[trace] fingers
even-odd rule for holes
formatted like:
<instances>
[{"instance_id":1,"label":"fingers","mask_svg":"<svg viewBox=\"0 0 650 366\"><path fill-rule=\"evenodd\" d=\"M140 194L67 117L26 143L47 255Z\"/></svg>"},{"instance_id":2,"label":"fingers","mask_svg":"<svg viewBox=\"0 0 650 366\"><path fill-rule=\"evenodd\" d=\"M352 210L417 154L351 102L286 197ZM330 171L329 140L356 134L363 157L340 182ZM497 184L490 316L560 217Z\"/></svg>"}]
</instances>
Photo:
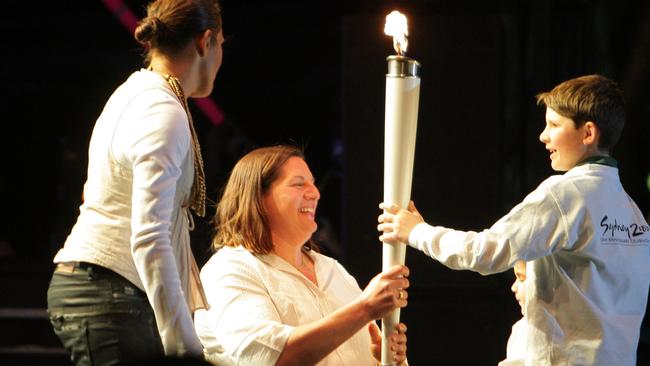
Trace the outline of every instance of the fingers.
<instances>
[{"instance_id":1,"label":"fingers","mask_svg":"<svg viewBox=\"0 0 650 366\"><path fill-rule=\"evenodd\" d=\"M400 308L405 308L408 304L408 292L403 290L398 290L396 295L393 300L396 306Z\"/></svg>"},{"instance_id":2,"label":"fingers","mask_svg":"<svg viewBox=\"0 0 650 366\"><path fill-rule=\"evenodd\" d=\"M391 350L396 353L400 353L405 354L406 352L407 347L406 342L407 344L407 338L405 334L395 334L391 336Z\"/></svg>"},{"instance_id":3,"label":"fingers","mask_svg":"<svg viewBox=\"0 0 650 366\"><path fill-rule=\"evenodd\" d=\"M400 324L396 325L396 331L399 333L406 333L407 329L407 326L403 323L398 323Z\"/></svg>"},{"instance_id":4,"label":"fingers","mask_svg":"<svg viewBox=\"0 0 650 366\"><path fill-rule=\"evenodd\" d=\"M416 207L414 203L414 201L410 200L408 206L408 211L419 214L419 212Z\"/></svg>"},{"instance_id":5,"label":"fingers","mask_svg":"<svg viewBox=\"0 0 650 366\"><path fill-rule=\"evenodd\" d=\"M408 302L408 293L406 290L411 285L407 277L410 273L408 267L401 265L397 265L392 267L387 271L383 274L384 278L390 279L390 290L393 296L393 301L397 307L403 308L407 306Z\"/></svg>"},{"instance_id":6,"label":"fingers","mask_svg":"<svg viewBox=\"0 0 650 366\"><path fill-rule=\"evenodd\" d=\"M379 208L383 210L388 213L395 215L395 214L399 213L401 207L395 204L388 204L383 202L379 204ZM410 200L407 206L407 211L416 213L420 214L416 207L414 203L414 201Z\"/></svg>"},{"instance_id":7,"label":"fingers","mask_svg":"<svg viewBox=\"0 0 650 366\"><path fill-rule=\"evenodd\" d=\"M399 323L401 324L396 325L395 330L390 338L391 344L391 350L393 354L394 361L399 365L406 360L407 342L407 338L406 334L407 326L403 323Z\"/></svg>"},{"instance_id":8,"label":"fingers","mask_svg":"<svg viewBox=\"0 0 650 366\"><path fill-rule=\"evenodd\" d=\"M382 232L379 237L379 241L383 243L394 244L403 244L397 232L395 232L391 226L383 226L386 225L391 225L389 224L379 224L378 227L378 231Z\"/></svg>"},{"instance_id":9,"label":"fingers","mask_svg":"<svg viewBox=\"0 0 650 366\"><path fill-rule=\"evenodd\" d=\"M397 296L398 300L406 299L405 298L409 295L404 291L398 290L398 298Z\"/></svg>"},{"instance_id":10,"label":"fingers","mask_svg":"<svg viewBox=\"0 0 650 366\"><path fill-rule=\"evenodd\" d=\"M388 213L383 213L378 216L378 222L383 223L392 223L394 220L395 215Z\"/></svg>"},{"instance_id":11,"label":"fingers","mask_svg":"<svg viewBox=\"0 0 650 366\"><path fill-rule=\"evenodd\" d=\"M394 215L390 214L381 214L378 218L379 223L377 226L377 230L382 233L379 238L380 241L390 243L398 243L396 235L389 235L394 232L393 221L394 223Z\"/></svg>"},{"instance_id":12,"label":"fingers","mask_svg":"<svg viewBox=\"0 0 650 366\"><path fill-rule=\"evenodd\" d=\"M407 290L410 285L408 278L409 272L408 266L400 265L396 265L381 273L374 277L363 292L361 300L368 312L369 319L379 319L395 309L406 307L408 303L408 294Z\"/></svg>"},{"instance_id":13,"label":"fingers","mask_svg":"<svg viewBox=\"0 0 650 366\"><path fill-rule=\"evenodd\" d=\"M424 220L415 207L411 200L408 210L402 209L398 206L394 204L381 203L379 206L385 210L377 219L379 223L376 228L381 233L379 238L382 242L391 244L408 243L408 239L411 231L418 224Z\"/></svg>"},{"instance_id":14,"label":"fingers","mask_svg":"<svg viewBox=\"0 0 650 366\"><path fill-rule=\"evenodd\" d=\"M373 321L368 324L368 329L371 341L374 344L381 344L381 332L379 328L375 322Z\"/></svg>"},{"instance_id":15,"label":"fingers","mask_svg":"<svg viewBox=\"0 0 650 366\"><path fill-rule=\"evenodd\" d=\"M379 236L379 240L381 243L394 244L400 244L398 240L396 239L394 235L387 234L383 234Z\"/></svg>"},{"instance_id":16,"label":"fingers","mask_svg":"<svg viewBox=\"0 0 650 366\"><path fill-rule=\"evenodd\" d=\"M404 265L394 265L385 272L384 271L384 275L392 279L397 277L400 276L404 277L408 277L410 273L410 271L408 267Z\"/></svg>"},{"instance_id":17,"label":"fingers","mask_svg":"<svg viewBox=\"0 0 650 366\"><path fill-rule=\"evenodd\" d=\"M395 219L395 215L389 214L384 213L384 214L379 215L377 221L378 219L379 224L377 225L377 229L379 232L383 232L384 234L393 232L394 231L393 224Z\"/></svg>"},{"instance_id":18,"label":"fingers","mask_svg":"<svg viewBox=\"0 0 650 366\"><path fill-rule=\"evenodd\" d=\"M384 233L384 234L393 232L393 226L390 224L384 223L382 223L377 225L377 230Z\"/></svg>"},{"instance_id":19,"label":"fingers","mask_svg":"<svg viewBox=\"0 0 650 366\"><path fill-rule=\"evenodd\" d=\"M400 208L398 205L394 204L388 204L383 202L379 204L379 208L383 210L392 214L394 214L398 213Z\"/></svg>"}]
</instances>

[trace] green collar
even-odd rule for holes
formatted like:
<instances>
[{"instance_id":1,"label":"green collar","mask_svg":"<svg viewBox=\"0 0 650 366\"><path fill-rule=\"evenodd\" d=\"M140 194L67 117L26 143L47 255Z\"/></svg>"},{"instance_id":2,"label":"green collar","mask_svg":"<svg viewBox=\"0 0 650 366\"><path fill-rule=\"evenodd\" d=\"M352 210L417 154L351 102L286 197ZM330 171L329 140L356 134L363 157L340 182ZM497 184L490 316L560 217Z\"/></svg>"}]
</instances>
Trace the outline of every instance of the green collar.
<instances>
[{"instance_id":1,"label":"green collar","mask_svg":"<svg viewBox=\"0 0 650 366\"><path fill-rule=\"evenodd\" d=\"M588 158L587 158L576 164L576 166L579 166L587 164L597 164L618 168L618 165L617 160L609 156L593 156Z\"/></svg>"}]
</instances>

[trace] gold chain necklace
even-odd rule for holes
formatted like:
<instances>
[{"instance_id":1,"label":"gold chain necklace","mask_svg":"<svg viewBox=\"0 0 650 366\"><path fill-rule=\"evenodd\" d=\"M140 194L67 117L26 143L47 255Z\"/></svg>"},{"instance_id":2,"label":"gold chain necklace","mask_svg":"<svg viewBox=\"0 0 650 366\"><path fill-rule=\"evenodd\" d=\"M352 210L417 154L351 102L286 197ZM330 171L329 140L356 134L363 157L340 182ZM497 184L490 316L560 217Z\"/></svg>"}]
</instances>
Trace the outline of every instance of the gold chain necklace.
<instances>
[{"instance_id":1,"label":"gold chain necklace","mask_svg":"<svg viewBox=\"0 0 650 366\"><path fill-rule=\"evenodd\" d=\"M182 89L179 79L168 74L161 74L170 86L173 91L180 101L187 115L192 139L192 147L194 155L194 179L191 191L191 198L190 207L199 217L205 217L206 186L202 155L199 142L187 101ZM150 65L149 70L154 71Z\"/></svg>"}]
</instances>

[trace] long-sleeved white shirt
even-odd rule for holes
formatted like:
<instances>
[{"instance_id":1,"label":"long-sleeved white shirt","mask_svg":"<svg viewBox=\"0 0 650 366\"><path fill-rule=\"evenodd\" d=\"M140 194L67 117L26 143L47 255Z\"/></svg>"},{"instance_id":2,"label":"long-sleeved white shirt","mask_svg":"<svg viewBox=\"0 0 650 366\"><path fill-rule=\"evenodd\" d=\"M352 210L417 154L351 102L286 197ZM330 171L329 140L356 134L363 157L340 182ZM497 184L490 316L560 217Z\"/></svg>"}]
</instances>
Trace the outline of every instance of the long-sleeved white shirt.
<instances>
[{"instance_id":1,"label":"long-sleeved white shirt","mask_svg":"<svg viewBox=\"0 0 650 366\"><path fill-rule=\"evenodd\" d=\"M308 254L314 261L318 287L292 266L275 254L253 255L242 247L222 247L206 264L200 271L210 305L210 310L200 310L195 313L196 328L206 351L206 358L217 365L229 365L254 366L275 365L291 333L295 327L313 322L323 318L357 298L362 292L354 278L335 260L312 251ZM365 327L318 363L319 366L350 365L372 365L377 364L370 352L370 337Z\"/></svg>"},{"instance_id":2,"label":"long-sleeved white shirt","mask_svg":"<svg viewBox=\"0 0 650 366\"><path fill-rule=\"evenodd\" d=\"M520 366L524 365L524 361L526 345L526 319L522 318L513 325L512 328L511 334L507 342L506 353L506 359L500 362L497 366Z\"/></svg>"},{"instance_id":3,"label":"long-sleeved white shirt","mask_svg":"<svg viewBox=\"0 0 650 366\"><path fill-rule=\"evenodd\" d=\"M54 258L54 262L82 261L97 264L115 271L146 292L155 314L156 321L166 354L202 354L202 348L193 326L191 311L202 304L203 294L196 265L189 246L189 223L191 219L187 206L194 177L190 132L187 116L181 104L162 76L152 71L141 70L134 73L111 96L96 123L90 140L88 174L84 189L84 199L78 219L64 245Z\"/></svg>"},{"instance_id":4,"label":"long-sleeved white shirt","mask_svg":"<svg viewBox=\"0 0 650 366\"><path fill-rule=\"evenodd\" d=\"M635 365L640 328L646 307L650 282L650 229L639 209L624 190L619 180L617 168L598 164L586 164L574 168L563 175L550 177L489 229L479 232L465 232L421 223L414 228L409 237L409 244L453 269L468 269L487 274L504 271L512 267L517 260L527 261L527 275L525 316L526 340L524 355L525 365Z\"/></svg>"}]
</instances>

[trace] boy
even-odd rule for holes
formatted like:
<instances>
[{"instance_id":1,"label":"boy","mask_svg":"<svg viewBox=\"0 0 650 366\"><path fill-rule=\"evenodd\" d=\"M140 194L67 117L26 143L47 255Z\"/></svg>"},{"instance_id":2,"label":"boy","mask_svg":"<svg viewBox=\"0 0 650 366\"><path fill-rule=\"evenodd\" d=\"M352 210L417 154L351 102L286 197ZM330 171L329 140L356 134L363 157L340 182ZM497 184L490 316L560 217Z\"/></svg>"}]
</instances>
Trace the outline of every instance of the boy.
<instances>
[{"instance_id":1,"label":"boy","mask_svg":"<svg viewBox=\"0 0 650 366\"><path fill-rule=\"evenodd\" d=\"M379 217L380 240L391 243L407 243L451 268L473 270L485 275L505 271L520 260L527 261L527 300L525 306L525 327L526 342L522 365L635 365L640 326L645 312L650 282L650 229L639 209L623 189L618 176L617 164L610 154L620 135L625 119L623 94L615 83L599 75L589 75L565 81L550 91L537 96L538 104L546 106L546 126L539 138L550 153L551 167L566 174L552 176L543 182L519 204L490 228L480 232L466 232L427 225L411 201L407 210L383 203L379 206L385 210Z\"/></svg>"}]
</instances>

